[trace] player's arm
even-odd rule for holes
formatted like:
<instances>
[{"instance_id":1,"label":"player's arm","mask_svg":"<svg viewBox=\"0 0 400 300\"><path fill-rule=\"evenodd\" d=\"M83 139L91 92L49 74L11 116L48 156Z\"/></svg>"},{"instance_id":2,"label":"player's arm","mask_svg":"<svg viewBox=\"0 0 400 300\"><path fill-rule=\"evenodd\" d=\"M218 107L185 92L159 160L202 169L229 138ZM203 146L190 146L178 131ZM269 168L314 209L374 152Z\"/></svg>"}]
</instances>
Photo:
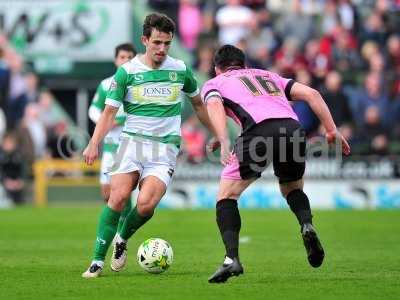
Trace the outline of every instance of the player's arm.
<instances>
[{"instance_id":1,"label":"player's arm","mask_svg":"<svg viewBox=\"0 0 400 300\"><path fill-rule=\"evenodd\" d=\"M105 103L105 108L100 117L97 123L92 137L88 145L83 153L84 158L86 163L90 165L98 158L98 147L101 142L109 131L114 125L115 116L122 102L125 97L126 91L126 84L127 74L125 70L121 66L117 71L114 77L107 95Z\"/></svg>"},{"instance_id":2,"label":"player's arm","mask_svg":"<svg viewBox=\"0 0 400 300\"><path fill-rule=\"evenodd\" d=\"M193 109L201 123L215 136L215 131L211 124L207 111L202 101L198 87L197 82L192 73L191 69L187 67L186 69L185 80L183 90L190 99Z\"/></svg>"},{"instance_id":3,"label":"player's arm","mask_svg":"<svg viewBox=\"0 0 400 300\"><path fill-rule=\"evenodd\" d=\"M104 89L102 84L99 84L99 85L94 96L88 112L89 117L94 123L98 122L103 111L105 107L105 103L107 96L107 90ZM127 118L124 116L119 116L114 119L113 127L122 126Z\"/></svg>"},{"instance_id":4,"label":"player's arm","mask_svg":"<svg viewBox=\"0 0 400 300\"><path fill-rule=\"evenodd\" d=\"M227 119L224 107L222 103L222 99L218 96L211 96L207 98L206 104L208 115L211 116L210 118L212 126L215 128L215 135L221 147L221 163L224 165L228 164L231 158L230 146L230 142L227 129ZM212 151L216 149L218 145L214 143L211 147L215 149L211 149Z\"/></svg>"},{"instance_id":5,"label":"player's arm","mask_svg":"<svg viewBox=\"0 0 400 300\"><path fill-rule=\"evenodd\" d=\"M212 136L216 136L216 132L214 127L213 127L209 117L209 115L206 108L201 99L201 98L200 94L190 98L193 109L201 123L214 135Z\"/></svg>"},{"instance_id":6,"label":"player's arm","mask_svg":"<svg viewBox=\"0 0 400 300\"><path fill-rule=\"evenodd\" d=\"M302 100L308 103L308 104L315 114L316 114L326 131L326 136L328 143L333 143L337 139L341 140L342 146L342 150L344 154L348 155L350 152L350 147L348 143L341 135L337 130L336 126L334 122L331 114L325 102L319 92L316 90L300 83L296 82L291 86L290 95L292 100Z\"/></svg>"},{"instance_id":7,"label":"player's arm","mask_svg":"<svg viewBox=\"0 0 400 300\"><path fill-rule=\"evenodd\" d=\"M101 115L96 125L93 135L88 144L88 145L83 153L84 158L86 163L90 166L98 157L98 148L101 142L109 131L114 125L114 119L117 112L118 108L108 105L106 105L104 110Z\"/></svg>"}]
</instances>

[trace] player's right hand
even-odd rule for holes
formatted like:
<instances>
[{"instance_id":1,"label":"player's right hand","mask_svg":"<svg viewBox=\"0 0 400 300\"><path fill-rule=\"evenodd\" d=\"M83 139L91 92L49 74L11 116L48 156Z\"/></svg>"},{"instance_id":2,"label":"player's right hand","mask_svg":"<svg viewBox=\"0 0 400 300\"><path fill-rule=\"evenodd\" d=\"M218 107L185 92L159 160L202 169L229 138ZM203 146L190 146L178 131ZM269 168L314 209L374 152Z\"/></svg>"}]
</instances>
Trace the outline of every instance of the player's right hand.
<instances>
[{"instance_id":1,"label":"player's right hand","mask_svg":"<svg viewBox=\"0 0 400 300\"><path fill-rule=\"evenodd\" d=\"M230 149L230 144L228 141L226 142L221 143L220 160L221 164L225 166L231 163L234 158L234 156L231 150Z\"/></svg>"},{"instance_id":2,"label":"player's right hand","mask_svg":"<svg viewBox=\"0 0 400 300\"><path fill-rule=\"evenodd\" d=\"M341 134L339 131L333 131L331 132L327 132L325 135L328 144L333 144L338 141L341 143L342 153L346 155L349 155L351 151L351 149L347 141Z\"/></svg>"},{"instance_id":3,"label":"player's right hand","mask_svg":"<svg viewBox=\"0 0 400 300\"><path fill-rule=\"evenodd\" d=\"M92 165L94 161L98 158L98 149L97 145L93 145L90 140L87 146L83 152L83 155L85 163L89 165Z\"/></svg>"}]
</instances>

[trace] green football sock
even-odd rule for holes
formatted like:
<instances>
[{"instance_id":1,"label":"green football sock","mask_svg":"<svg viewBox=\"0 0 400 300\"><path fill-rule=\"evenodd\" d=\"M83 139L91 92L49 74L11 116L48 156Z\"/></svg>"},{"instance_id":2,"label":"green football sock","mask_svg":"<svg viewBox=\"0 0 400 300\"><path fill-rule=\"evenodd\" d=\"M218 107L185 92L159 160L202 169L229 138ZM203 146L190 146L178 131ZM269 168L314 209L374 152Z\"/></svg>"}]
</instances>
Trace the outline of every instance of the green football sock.
<instances>
[{"instance_id":1,"label":"green football sock","mask_svg":"<svg viewBox=\"0 0 400 300\"><path fill-rule=\"evenodd\" d=\"M131 199L128 199L127 203L126 203L124 208L119 219L118 225L117 232L121 232L122 227L128 215L132 209L132 206Z\"/></svg>"},{"instance_id":2,"label":"green football sock","mask_svg":"<svg viewBox=\"0 0 400 300\"><path fill-rule=\"evenodd\" d=\"M98 261L104 261L108 249L115 235L117 228L118 223L121 213L114 210L107 206L106 205L100 216L98 225L96 243L95 241L95 246L93 258Z\"/></svg>"},{"instance_id":3,"label":"green football sock","mask_svg":"<svg viewBox=\"0 0 400 300\"><path fill-rule=\"evenodd\" d=\"M152 215L148 216L143 216L139 215L137 211L137 207L135 206L136 207L132 210L130 212L126 218L124 223L119 234L122 239L127 240L143 225L152 217Z\"/></svg>"}]
</instances>

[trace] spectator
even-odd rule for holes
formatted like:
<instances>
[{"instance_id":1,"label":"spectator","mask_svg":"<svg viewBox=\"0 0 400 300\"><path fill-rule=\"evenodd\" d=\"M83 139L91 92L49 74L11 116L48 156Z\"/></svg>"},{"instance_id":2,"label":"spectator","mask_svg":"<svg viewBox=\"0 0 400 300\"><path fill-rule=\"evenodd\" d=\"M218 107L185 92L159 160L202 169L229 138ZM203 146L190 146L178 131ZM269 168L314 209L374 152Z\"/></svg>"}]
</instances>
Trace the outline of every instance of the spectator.
<instances>
[{"instance_id":1,"label":"spectator","mask_svg":"<svg viewBox=\"0 0 400 300\"><path fill-rule=\"evenodd\" d=\"M361 68L361 59L357 51L355 39L347 30L341 29L337 33L332 49L332 62L335 66L336 70L340 72L343 77L344 81L349 82L353 82L354 78L354 70Z\"/></svg>"},{"instance_id":2,"label":"spectator","mask_svg":"<svg viewBox=\"0 0 400 300\"><path fill-rule=\"evenodd\" d=\"M384 127L381 114L378 107L374 105L370 105L365 111L364 119L363 124L358 134L362 144L365 148L364 153L376 154L381 155L387 154L388 146L388 134Z\"/></svg>"},{"instance_id":3,"label":"spectator","mask_svg":"<svg viewBox=\"0 0 400 300\"><path fill-rule=\"evenodd\" d=\"M18 124L22 117L26 106L28 101L26 93L26 83L23 74L23 67L24 67L22 58L11 50L8 54L7 60L8 60L11 73L9 90L7 104L7 109L6 114L9 128L14 128Z\"/></svg>"},{"instance_id":4,"label":"spectator","mask_svg":"<svg viewBox=\"0 0 400 300\"><path fill-rule=\"evenodd\" d=\"M393 111L393 115L392 120L393 128L392 135L393 139L399 143L400 141L400 85L398 86L397 87L396 93L394 96L393 101L391 107L391 111Z\"/></svg>"},{"instance_id":5,"label":"spectator","mask_svg":"<svg viewBox=\"0 0 400 300\"><path fill-rule=\"evenodd\" d=\"M5 36L0 33L0 109L4 112L8 111L7 110L7 104L9 89L10 80L10 76L11 76L9 67L5 57L7 49L8 43L5 37Z\"/></svg>"},{"instance_id":6,"label":"spectator","mask_svg":"<svg viewBox=\"0 0 400 300\"><path fill-rule=\"evenodd\" d=\"M50 130L61 122L66 122L67 118L66 114L59 106L55 101L53 94L49 91L43 90L45 91L40 92L38 99L39 118L41 122L46 128L47 132Z\"/></svg>"},{"instance_id":7,"label":"spectator","mask_svg":"<svg viewBox=\"0 0 400 300\"><path fill-rule=\"evenodd\" d=\"M3 136L5 133L7 128L7 124L6 117L2 109L0 107L0 141L2 140Z\"/></svg>"},{"instance_id":8,"label":"spectator","mask_svg":"<svg viewBox=\"0 0 400 300\"><path fill-rule=\"evenodd\" d=\"M362 65L360 69L362 69L362 71L368 71L369 67L369 62L372 56L380 52L379 47L379 45L375 42L371 41L367 41L362 45L360 50L361 58L361 63Z\"/></svg>"},{"instance_id":9,"label":"spectator","mask_svg":"<svg viewBox=\"0 0 400 300\"><path fill-rule=\"evenodd\" d=\"M385 61L386 71L389 89L389 97L392 99L398 97L398 92L400 88L400 35L393 35L388 38L387 44L387 50L385 54Z\"/></svg>"},{"instance_id":10,"label":"spectator","mask_svg":"<svg viewBox=\"0 0 400 300\"><path fill-rule=\"evenodd\" d=\"M193 163L198 163L202 162L205 158L205 150L206 140L207 136L203 129L201 128L198 120L196 116L191 116L183 123L182 128L183 150L186 156L188 162Z\"/></svg>"},{"instance_id":11,"label":"spectator","mask_svg":"<svg viewBox=\"0 0 400 300\"><path fill-rule=\"evenodd\" d=\"M393 68L395 71L400 73L400 36L398 35L392 35L388 38L387 45L386 60L386 64L389 68Z\"/></svg>"},{"instance_id":12,"label":"spectator","mask_svg":"<svg viewBox=\"0 0 400 300\"><path fill-rule=\"evenodd\" d=\"M382 46L385 44L386 35L387 33L386 32L385 25L380 14L374 11L373 11L366 20L365 20L363 29L361 33L360 40L363 42L370 40L375 42Z\"/></svg>"},{"instance_id":13,"label":"spectator","mask_svg":"<svg viewBox=\"0 0 400 300\"><path fill-rule=\"evenodd\" d=\"M25 74L26 93L27 101L30 102L38 102L39 94L39 90L38 86L39 84L39 80L36 74L32 72Z\"/></svg>"},{"instance_id":14,"label":"spectator","mask_svg":"<svg viewBox=\"0 0 400 300\"><path fill-rule=\"evenodd\" d=\"M263 10L266 6L266 0L242 0L241 3L246 6L253 10L258 11Z\"/></svg>"},{"instance_id":15,"label":"spectator","mask_svg":"<svg viewBox=\"0 0 400 300\"><path fill-rule=\"evenodd\" d=\"M300 123L302 127L305 131L308 136L314 134L318 128L319 123L318 119L309 106L306 102L302 101L294 101L293 104L293 109L297 115ZM306 69L302 69L297 71L295 80L300 83L310 86L312 85L312 80L311 75Z\"/></svg>"},{"instance_id":16,"label":"spectator","mask_svg":"<svg viewBox=\"0 0 400 300\"><path fill-rule=\"evenodd\" d=\"M378 52L372 54L369 60L369 67L368 71L371 72L381 74L383 75L385 66L385 63L383 55L378 51Z\"/></svg>"},{"instance_id":17,"label":"spectator","mask_svg":"<svg viewBox=\"0 0 400 300\"><path fill-rule=\"evenodd\" d=\"M338 128L341 133L347 140L351 140L353 133L353 119L347 96L344 93L342 87L342 81L341 77L339 73L335 71L330 71L326 77L325 85L322 89L321 93L327 105Z\"/></svg>"},{"instance_id":18,"label":"spectator","mask_svg":"<svg viewBox=\"0 0 400 300\"><path fill-rule=\"evenodd\" d=\"M200 73L206 77L207 78L212 77L214 73L213 63L214 49L214 48L206 44L199 47L196 60L195 67L198 71Z\"/></svg>"},{"instance_id":19,"label":"spectator","mask_svg":"<svg viewBox=\"0 0 400 300\"><path fill-rule=\"evenodd\" d=\"M254 15L252 11L248 8L240 4L240 0L226 0L226 4L217 11L216 18L217 25L219 26L219 42L221 45L226 44L230 44L235 45L241 40L247 37L250 31L251 25L254 20Z\"/></svg>"},{"instance_id":20,"label":"spectator","mask_svg":"<svg viewBox=\"0 0 400 300\"><path fill-rule=\"evenodd\" d=\"M272 17L270 12L266 6L265 4L264 6L260 6L260 7L254 10L254 11L256 18L257 21L260 26L260 27L265 28L267 27L271 29L269 30L272 30L272 25L273 25L272 21Z\"/></svg>"},{"instance_id":21,"label":"spectator","mask_svg":"<svg viewBox=\"0 0 400 300\"><path fill-rule=\"evenodd\" d=\"M256 59L249 55L249 50L248 46L247 39L242 39L235 45L244 52L246 56L246 60L245 62L247 67L250 68L263 68L262 62Z\"/></svg>"},{"instance_id":22,"label":"spectator","mask_svg":"<svg viewBox=\"0 0 400 300\"><path fill-rule=\"evenodd\" d=\"M202 29L201 33L199 37L199 42L204 42L202 41L207 40L213 44L216 39L217 41L217 31L215 19L215 15L218 7L217 0L207 0L202 7Z\"/></svg>"},{"instance_id":23,"label":"spectator","mask_svg":"<svg viewBox=\"0 0 400 300\"><path fill-rule=\"evenodd\" d=\"M179 28L178 17L179 1L175 0L148 0L148 5L154 10L160 13L166 14L167 15L175 21L176 21L176 25L178 29Z\"/></svg>"},{"instance_id":24,"label":"spectator","mask_svg":"<svg viewBox=\"0 0 400 300\"><path fill-rule=\"evenodd\" d=\"M48 138L47 147L51 158L58 159L65 159L72 158L77 149L76 148L74 143L67 130L67 124L64 122L58 122L52 129L48 134Z\"/></svg>"},{"instance_id":25,"label":"spectator","mask_svg":"<svg viewBox=\"0 0 400 300\"><path fill-rule=\"evenodd\" d=\"M258 61L260 65L264 68L269 68L271 63L271 54L273 50L277 47L277 41L271 28L267 27L261 27L259 22L255 21L252 25L251 33L247 39L248 52L246 54L252 59Z\"/></svg>"},{"instance_id":26,"label":"spectator","mask_svg":"<svg viewBox=\"0 0 400 300\"><path fill-rule=\"evenodd\" d=\"M388 122L391 120L388 118L389 110L389 100L386 94L382 90L381 83L381 79L378 73L369 73L366 77L364 82L364 86L361 90L356 92L350 102L352 110L353 115L357 125L361 128L364 123L365 118L367 109L371 106L377 107L379 113L379 117L382 122L384 126L389 126Z\"/></svg>"},{"instance_id":27,"label":"spectator","mask_svg":"<svg viewBox=\"0 0 400 300\"><path fill-rule=\"evenodd\" d=\"M201 31L202 23L201 16L201 12L196 0L180 0L179 13L178 11L179 19L179 32L181 40L185 48L192 51L196 48L197 44L198 36Z\"/></svg>"},{"instance_id":28,"label":"spectator","mask_svg":"<svg viewBox=\"0 0 400 300\"><path fill-rule=\"evenodd\" d=\"M341 25L347 30L352 32L355 28L356 16L356 9L354 5L352 4L351 0L339 0L337 9Z\"/></svg>"},{"instance_id":29,"label":"spectator","mask_svg":"<svg viewBox=\"0 0 400 300\"><path fill-rule=\"evenodd\" d=\"M306 67L306 61L300 51L299 45L296 38L286 38L282 46L275 54L275 59L277 70L283 77L288 77L290 78L294 76L297 71Z\"/></svg>"},{"instance_id":30,"label":"spectator","mask_svg":"<svg viewBox=\"0 0 400 300\"><path fill-rule=\"evenodd\" d=\"M19 149L16 138L14 134L9 132L5 135L3 139L2 144L0 151L0 174L1 182L8 196L16 205L21 205L24 201L24 197L23 193L25 185L25 171L24 158L22 154Z\"/></svg>"},{"instance_id":31,"label":"spectator","mask_svg":"<svg viewBox=\"0 0 400 300\"><path fill-rule=\"evenodd\" d=\"M325 7L321 15L321 26L322 34L328 34L332 32L339 24L339 17L337 9L337 5L335 1L333 0L328 0L325 5Z\"/></svg>"},{"instance_id":32,"label":"spectator","mask_svg":"<svg viewBox=\"0 0 400 300\"><path fill-rule=\"evenodd\" d=\"M29 103L25 110L24 116L19 125L17 131L18 144L20 145L22 154L23 154L25 161L26 159L29 174L31 174L31 169L33 162L37 159L43 158L46 154L46 148L47 140L46 129L44 125L39 118L39 112L40 112L38 104L34 103Z\"/></svg>"},{"instance_id":33,"label":"spectator","mask_svg":"<svg viewBox=\"0 0 400 300\"><path fill-rule=\"evenodd\" d=\"M307 69L311 74L316 87L319 87L323 82L326 75L331 67L329 57L325 54L320 51L320 45L318 39L312 39L307 42L305 46L305 62Z\"/></svg>"},{"instance_id":34,"label":"spectator","mask_svg":"<svg viewBox=\"0 0 400 300\"><path fill-rule=\"evenodd\" d=\"M314 31L315 26L314 26L312 17L304 13L300 0L293 0L292 10L289 12L284 14L280 19L277 25L277 29L281 37L286 38L296 39L300 47L304 46L305 42L314 36L315 32Z\"/></svg>"}]
</instances>

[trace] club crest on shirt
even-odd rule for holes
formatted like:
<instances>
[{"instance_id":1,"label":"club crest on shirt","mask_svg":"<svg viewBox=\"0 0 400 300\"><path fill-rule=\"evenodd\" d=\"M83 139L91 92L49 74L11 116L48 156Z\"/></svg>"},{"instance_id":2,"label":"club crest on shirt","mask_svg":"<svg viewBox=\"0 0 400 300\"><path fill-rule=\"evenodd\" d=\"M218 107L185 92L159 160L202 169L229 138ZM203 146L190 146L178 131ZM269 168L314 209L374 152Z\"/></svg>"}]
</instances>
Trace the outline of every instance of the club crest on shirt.
<instances>
[{"instance_id":1,"label":"club crest on shirt","mask_svg":"<svg viewBox=\"0 0 400 300\"><path fill-rule=\"evenodd\" d=\"M176 81L178 76L177 77L177 73L175 72L169 72L169 79L172 81Z\"/></svg>"}]
</instances>

